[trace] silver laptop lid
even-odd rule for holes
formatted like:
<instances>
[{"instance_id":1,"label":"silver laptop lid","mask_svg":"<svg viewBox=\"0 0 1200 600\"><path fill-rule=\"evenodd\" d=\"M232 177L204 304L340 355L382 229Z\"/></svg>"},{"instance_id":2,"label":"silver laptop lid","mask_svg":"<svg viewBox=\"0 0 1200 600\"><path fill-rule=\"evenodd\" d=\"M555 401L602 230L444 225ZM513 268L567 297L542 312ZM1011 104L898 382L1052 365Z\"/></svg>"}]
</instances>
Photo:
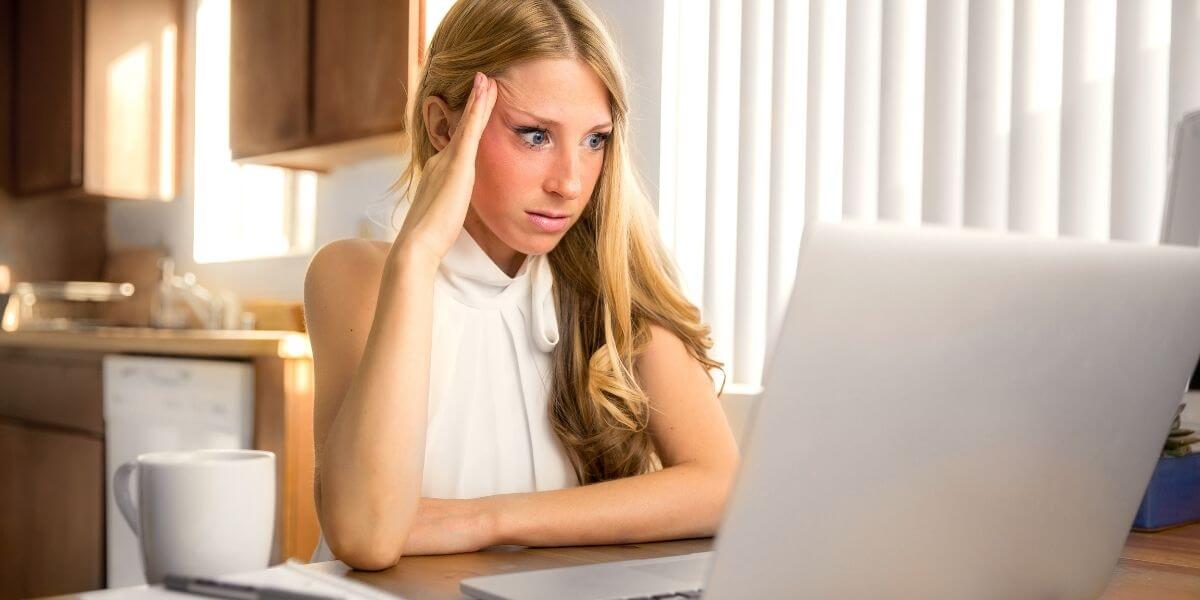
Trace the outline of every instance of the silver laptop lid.
<instances>
[{"instance_id":1,"label":"silver laptop lid","mask_svg":"<svg viewBox=\"0 0 1200 600\"><path fill-rule=\"evenodd\" d=\"M1173 144L1172 165L1168 183L1162 234L1163 243L1194 246L1200 244L1200 110L1183 117L1173 132Z\"/></svg>"},{"instance_id":2,"label":"silver laptop lid","mask_svg":"<svg viewBox=\"0 0 1200 600\"><path fill-rule=\"evenodd\" d=\"M1097 597L1108 581L1200 349L1200 251L1185 248L1045 239L970 231L861 225L816 225L805 233L793 296L764 381L764 389L734 493L716 542L716 558L704 597L718 600L758 597L892 597L939 598Z\"/></svg>"}]
</instances>

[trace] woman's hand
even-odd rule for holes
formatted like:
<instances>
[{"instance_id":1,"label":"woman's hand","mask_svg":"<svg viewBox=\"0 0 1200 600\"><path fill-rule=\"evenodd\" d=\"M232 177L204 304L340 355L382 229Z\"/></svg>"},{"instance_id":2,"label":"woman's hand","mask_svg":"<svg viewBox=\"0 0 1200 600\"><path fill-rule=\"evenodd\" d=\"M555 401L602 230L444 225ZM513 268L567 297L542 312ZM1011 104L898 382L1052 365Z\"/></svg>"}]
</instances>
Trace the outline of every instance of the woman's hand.
<instances>
[{"instance_id":1,"label":"woman's hand","mask_svg":"<svg viewBox=\"0 0 1200 600\"><path fill-rule=\"evenodd\" d=\"M400 231L389 253L389 263L397 253L402 253L412 259L425 261L426 266L436 267L440 262L461 232L471 199L475 178L475 160L481 134L489 118L496 99L496 83L480 73L476 73L474 87L448 144L426 162L410 208Z\"/></svg>"},{"instance_id":2,"label":"woman's hand","mask_svg":"<svg viewBox=\"0 0 1200 600\"><path fill-rule=\"evenodd\" d=\"M468 499L464 500L428 498L422 497L419 502L417 512L410 528L403 552L404 556L419 555L452 554L476 551L495 544L494 523L485 498Z\"/></svg>"}]
</instances>

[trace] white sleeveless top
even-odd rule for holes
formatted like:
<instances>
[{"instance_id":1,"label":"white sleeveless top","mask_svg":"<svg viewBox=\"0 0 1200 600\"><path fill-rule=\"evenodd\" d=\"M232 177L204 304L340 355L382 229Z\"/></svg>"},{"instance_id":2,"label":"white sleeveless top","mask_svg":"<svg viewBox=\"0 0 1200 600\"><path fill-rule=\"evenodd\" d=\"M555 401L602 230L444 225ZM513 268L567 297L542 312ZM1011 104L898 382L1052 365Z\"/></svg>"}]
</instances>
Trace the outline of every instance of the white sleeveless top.
<instances>
[{"instance_id":1,"label":"white sleeveless top","mask_svg":"<svg viewBox=\"0 0 1200 600\"><path fill-rule=\"evenodd\" d=\"M552 289L553 277L546 255L528 256L515 277L507 277L464 229L442 262L435 279L426 439L421 495L425 497L464 499L500 494L552 490L579 485L570 462L550 423L547 403L551 378L551 353L560 338ZM320 561L335 559L322 536L311 560Z\"/></svg>"}]
</instances>

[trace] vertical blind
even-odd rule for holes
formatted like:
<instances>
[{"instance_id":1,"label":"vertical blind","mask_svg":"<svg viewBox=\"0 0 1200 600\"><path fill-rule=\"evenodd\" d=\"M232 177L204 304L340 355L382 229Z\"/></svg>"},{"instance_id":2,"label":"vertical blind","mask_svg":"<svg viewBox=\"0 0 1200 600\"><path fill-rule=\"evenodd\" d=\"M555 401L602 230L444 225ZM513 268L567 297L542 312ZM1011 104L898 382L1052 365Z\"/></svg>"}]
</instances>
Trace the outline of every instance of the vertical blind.
<instances>
[{"instance_id":1,"label":"vertical blind","mask_svg":"<svg viewBox=\"0 0 1200 600\"><path fill-rule=\"evenodd\" d=\"M806 221L870 220L969 227L1045 235L1156 242L1160 234L1171 127L1184 113L1200 108L1200 0L666 0L665 15L659 210L661 236L676 257L685 293L700 306L713 331L715 357L725 362L731 383L754 386L760 382L768 333L776 330L790 293L801 232Z\"/></svg>"}]
</instances>

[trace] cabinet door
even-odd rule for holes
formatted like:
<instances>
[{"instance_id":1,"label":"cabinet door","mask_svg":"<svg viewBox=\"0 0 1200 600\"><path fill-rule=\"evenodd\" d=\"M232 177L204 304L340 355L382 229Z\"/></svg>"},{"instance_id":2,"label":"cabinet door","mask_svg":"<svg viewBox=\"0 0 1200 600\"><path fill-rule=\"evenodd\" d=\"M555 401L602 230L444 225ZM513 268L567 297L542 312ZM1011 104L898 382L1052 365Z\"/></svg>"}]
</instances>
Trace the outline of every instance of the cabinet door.
<instances>
[{"instance_id":1,"label":"cabinet door","mask_svg":"<svg viewBox=\"0 0 1200 600\"><path fill-rule=\"evenodd\" d=\"M38 427L0 418L0 577L0 598L22 598L79 592L103 587L104 554L103 523L103 444L97 437Z\"/></svg>"},{"instance_id":2,"label":"cabinet door","mask_svg":"<svg viewBox=\"0 0 1200 600\"><path fill-rule=\"evenodd\" d=\"M85 194L109 198L171 200L175 195L178 119L179 28L182 21L182 0L87 0L84 18L84 82L83 185Z\"/></svg>"},{"instance_id":3,"label":"cabinet door","mask_svg":"<svg viewBox=\"0 0 1200 600\"><path fill-rule=\"evenodd\" d=\"M316 142L324 144L403 130L406 94L416 71L420 0L314 0L313 109L313 133Z\"/></svg>"},{"instance_id":4,"label":"cabinet door","mask_svg":"<svg viewBox=\"0 0 1200 600\"><path fill-rule=\"evenodd\" d=\"M43 352L29 353L0 351L0 406L0 417L26 423L77 431L83 434L102 435L104 430L103 405L102 363L99 355Z\"/></svg>"},{"instance_id":5,"label":"cabinet door","mask_svg":"<svg viewBox=\"0 0 1200 600\"><path fill-rule=\"evenodd\" d=\"M230 71L230 145L234 159L273 153L305 146L310 134L309 87L310 0L233 0L231 7Z\"/></svg>"},{"instance_id":6,"label":"cabinet door","mask_svg":"<svg viewBox=\"0 0 1200 600\"><path fill-rule=\"evenodd\" d=\"M12 191L12 149L13 135L12 128L15 49L15 25L16 7L15 0L0 0L0 189Z\"/></svg>"},{"instance_id":7,"label":"cabinet door","mask_svg":"<svg viewBox=\"0 0 1200 600\"><path fill-rule=\"evenodd\" d=\"M83 43L83 0L19 0L17 4L15 130L15 186L18 194L29 194L81 187L83 175L82 123Z\"/></svg>"}]
</instances>

